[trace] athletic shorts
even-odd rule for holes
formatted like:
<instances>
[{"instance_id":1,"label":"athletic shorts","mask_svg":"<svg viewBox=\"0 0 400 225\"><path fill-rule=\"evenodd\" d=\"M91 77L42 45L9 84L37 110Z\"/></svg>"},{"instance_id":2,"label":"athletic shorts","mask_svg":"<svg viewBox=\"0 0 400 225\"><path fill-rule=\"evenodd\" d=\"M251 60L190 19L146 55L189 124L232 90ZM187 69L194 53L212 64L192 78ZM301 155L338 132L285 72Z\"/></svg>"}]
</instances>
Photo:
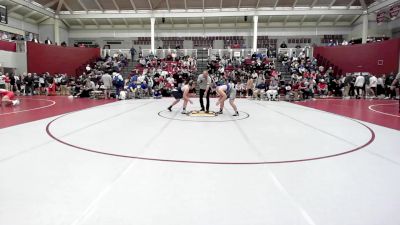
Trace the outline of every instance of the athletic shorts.
<instances>
[{"instance_id":1,"label":"athletic shorts","mask_svg":"<svg viewBox=\"0 0 400 225\"><path fill-rule=\"evenodd\" d=\"M172 91L171 94L175 99L182 99L183 97L183 93L179 91Z\"/></svg>"},{"instance_id":2,"label":"athletic shorts","mask_svg":"<svg viewBox=\"0 0 400 225\"><path fill-rule=\"evenodd\" d=\"M231 88L229 92L228 94L227 92L227 98L230 98L228 99L232 101L235 100L236 96L236 89L235 88Z\"/></svg>"}]
</instances>

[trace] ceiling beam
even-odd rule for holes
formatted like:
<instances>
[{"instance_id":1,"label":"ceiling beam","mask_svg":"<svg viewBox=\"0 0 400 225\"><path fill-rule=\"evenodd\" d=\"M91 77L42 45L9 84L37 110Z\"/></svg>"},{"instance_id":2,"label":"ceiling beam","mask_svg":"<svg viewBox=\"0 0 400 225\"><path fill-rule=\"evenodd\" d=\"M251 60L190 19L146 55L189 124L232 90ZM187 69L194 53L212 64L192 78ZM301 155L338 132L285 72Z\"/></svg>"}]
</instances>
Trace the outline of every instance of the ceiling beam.
<instances>
[{"instance_id":1,"label":"ceiling beam","mask_svg":"<svg viewBox=\"0 0 400 225\"><path fill-rule=\"evenodd\" d=\"M238 4L237 8L240 9L241 4L241 0L239 0L238 3Z\"/></svg>"},{"instance_id":2,"label":"ceiling beam","mask_svg":"<svg viewBox=\"0 0 400 225\"><path fill-rule=\"evenodd\" d=\"M17 4L25 7L31 10L37 11L37 12L47 16L50 17L54 17L54 13L50 11L43 7L41 7L35 4L33 4L30 2L23 0L7 0L13 2Z\"/></svg>"},{"instance_id":3,"label":"ceiling beam","mask_svg":"<svg viewBox=\"0 0 400 225\"><path fill-rule=\"evenodd\" d=\"M107 18L107 22L108 21L111 26L112 24L112 27L114 27L114 23L110 20L112 19Z\"/></svg>"},{"instance_id":4,"label":"ceiling beam","mask_svg":"<svg viewBox=\"0 0 400 225\"><path fill-rule=\"evenodd\" d=\"M187 5L187 0L184 0L184 5L186 12L188 10Z\"/></svg>"},{"instance_id":5,"label":"ceiling beam","mask_svg":"<svg viewBox=\"0 0 400 225\"><path fill-rule=\"evenodd\" d=\"M65 20L62 20L63 23L67 25L67 27L69 27L70 29L71 25Z\"/></svg>"},{"instance_id":6,"label":"ceiling beam","mask_svg":"<svg viewBox=\"0 0 400 225\"><path fill-rule=\"evenodd\" d=\"M326 15L321 15L318 20L316 24L318 26L322 20L325 16Z\"/></svg>"},{"instance_id":7,"label":"ceiling beam","mask_svg":"<svg viewBox=\"0 0 400 225\"><path fill-rule=\"evenodd\" d=\"M347 6L347 10L348 9L353 5L356 0L351 0Z\"/></svg>"},{"instance_id":8,"label":"ceiling beam","mask_svg":"<svg viewBox=\"0 0 400 225\"><path fill-rule=\"evenodd\" d=\"M42 6L45 8L48 8L56 4L59 0L53 0L49 2Z\"/></svg>"},{"instance_id":9,"label":"ceiling beam","mask_svg":"<svg viewBox=\"0 0 400 225\"><path fill-rule=\"evenodd\" d=\"M78 22L81 26L83 29L85 27L84 23L79 19L77 19Z\"/></svg>"},{"instance_id":10,"label":"ceiling beam","mask_svg":"<svg viewBox=\"0 0 400 225\"><path fill-rule=\"evenodd\" d=\"M330 4L329 3L329 8L333 8L331 7L335 4L336 0L332 0Z\"/></svg>"},{"instance_id":11,"label":"ceiling beam","mask_svg":"<svg viewBox=\"0 0 400 225\"><path fill-rule=\"evenodd\" d=\"M137 13L137 8L133 0L130 0L131 5L134 11L135 10Z\"/></svg>"},{"instance_id":12,"label":"ceiling beam","mask_svg":"<svg viewBox=\"0 0 400 225\"><path fill-rule=\"evenodd\" d=\"M368 13L372 13L377 11L383 8L385 8L389 6L398 2L398 0L385 0L387 1L382 1L376 4L371 5L368 9Z\"/></svg>"},{"instance_id":13,"label":"ceiling beam","mask_svg":"<svg viewBox=\"0 0 400 225\"><path fill-rule=\"evenodd\" d=\"M153 10L153 8L152 4L150 0L148 0L148 3L151 10Z\"/></svg>"},{"instance_id":14,"label":"ceiling beam","mask_svg":"<svg viewBox=\"0 0 400 225\"><path fill-rule=\"evenodd\" d=\"M335 20L333 24L335 26L337 23L342 17L342 15L338 15Z\"/></svg>"},{"instance_id":15,"label":"ceiling beam","mask_svg":"<svg viewBox=\"0 0 400 225\"><path fill-rule=\"evenodd\" d=\"M284 26L286 26L288 18L289 18L289 15L287 15L284 20Z\"/></svg>"},{"instance_id":16,"label":"ceiling beam","mask_svg":"<svg viewBox=\"0 0 400 225\"><path fill-rule=\"evenodd\" d=\"M7 9L7 13L11 13L21 8L22 7L24 6L21 5L17 5L13 7L8 10Z\"/></svg>"},{"instance_id":17,"label":"ceiling beam","mask_svg":"<svg viewBox=\"0 0 400 225\"><path fill-rule=\"evenodd\" d=\"M94 0L99 9L104 12L105 10L104 9L98 1L99 0Z\"/></svg>"},{"instance_id":18,"label":"ceiling beam","mask_svg":"<svg viewBox=\"0 0 400 225\"><path fill-rule=\"evenodd\" d=\"M292 10L282 9L282 10L277 8L276 10L243 10L245 9L230 11L222 11L208 10L208 9L203 12L189 10L186 12L182 11L178 11L171 13L165 11L143 11L136 13L114 13L106 11L102 13L91 13L90 11L86 14L75 14L71 15L67 14L62 14L58 16L63 19L86 18L92 18L96 19L105 18L149 18L153 17L160 18L164 17L165 18L173 17L177 18L196 17L220 17L247 16L249 17L257 15L260 16L284 16L288 15L292 16L315 15L360 15L364 12L360 9L320 9L316 8L310 9L296 9Z\"/></svg>"},{"instance_id":19,"label":"ceiling beam","mask_svg":"<svg viewBox=\"0 0 400 225\"><path fill-rule=\"evenodd\" d=\"M292 6L293 9L296 7L298 0L295 0Z\"/></svg>"},{"instance_id":20,"label":"ceiling beam","mask_svg":"<svg viewBox=\"0 0 400 225\"><path fill-rule=\"evenodd\" d=\"M43 22L44 21L45 21L51 17L49 17L44 15L43 17L35 21L38 25L39 24Z\"/></svg>"},{"instance_id":21,"label":"ceiling beam","mask_svg":"<svg viewBox=\"0 0 400 225\"><path fill-rule=\"evenodd\" d=\"M221 0L220 3L220 11L222 11L223 0Z\"/></svg>"},{"instance_id":22,"label":"ceiling beam","mask_svg":"<svg viewBox=\"0 0 400 225\"><path fill-rule=\"evenodd\" d=\"M66 2L64 2L64 4L65 8L69 11L72 16L73 12L72 10Z\"/></svg>"},{"instance_id":23,"label":"ceiling beam","mask_svg":"<svg viewBox=\"0 0 400 225\"><path fill-rule=\"evenodd\" d=\"M308 15L304 15L301 20L300 23L301 27L302 26L307 16Z\"/></svg>"},{"instance_id":24,"label":"ceiling beam","mask_svg":"<svg viewBox=\"0 0 400 225\"><path fill-rule=\"evenodd\" d=\"M112 0L113 3L115 7L118 11L120 11L120 7L118 5L115 0Z\"/></svg>"},{"instance_id":25,"label":"ceiling beam","mask_svg":"<svg viewBox=\"0 0 400 225\"><path fill-rule=\"evenodd\" d=\"M205 0L202 0L202 4L203 12L205 11Z\"/></svg>"},{"instance_id":26,"label":"ceiling beam","mask_svg":"<svg viewBox=\"0 0 400 225\"><path fill-rule=\"evenodd\" d=\"M274 11L276 9L279 2L279 0L276 0L274 4Z\"/></svg>"},{"instance_id":27,"label":"ceiling beam","mask_svg":"<svg viewBox=\"0 0 400 225\"><path fill-rule=\"evenodd\" d=\"M123 18L123 20L127 28L129 28L129 25L127 20L125 19L127 18Z\"/></svg>"},{"instance_id":28,"label":"ceiling beam","mask_svg":"<svg viewBox=\"0 0 400 225\"><path fill-rule=\"evenodd\" d=\"M364 10L366 10L368 8L364 0L360 0L361 5Z\"/></svg>"},{"instance_id":29,"label":"ceiling beam","mask_svg":"<svg viewBox=\"0 0 400 225\"><path fill-rule=\"evenodd\" d=\"M88 10L86 6L85 6L81 0L77 0L80 5L83 9L84 11L88 12Z\"/></svg>"},{"instance_id":30,"label":"ceiling beam","mask_svg":"<svg viewBox=\"0 0 400 225\"><path fill-rule=\"evenodd\" d=\"M318 1L319 0L314 0L311 5L310 8L314 8L314 7Z\"/></svg>"},{"instance_id":31,"label":"ceiling beam","mask_svg":"<svg viewBox=\"0 0 400 225\"><path fill-rule=\"evenodd\" d=\"M64 2L64 0L59 0L56 10L56 12L54 13L58 14L59 14L59 13Z\"/></svg>"},{"instance_id":32,"label":"ceiling beam","mask_svg":"<svg viewBox=\"0 0 400 225\"><path fill-rule=\"evenodd\" d=\"M168 11L170 12L170 7L169 2L170 1L166 0L166 3Z\"/></svg>"},{"instance_id":33,"label":"ceiling beam","mask_svg":"<svg viewBox=\"0 0 400 225\"><path fill-rule=\"evenodd\" d=\"M92 19L92 21L98 28L99 26L99 25L95 19Z\"/></svg>"},{"instance_id":34,"label":"ceiling beam","mask_svg":"<svg viewBox=\"0 0 400 225\"><path fill-rule=\"evenodd\" d=\"M38 12L34 11L32 11L30 12L27 14L26 13L23 17L25 21L25 18L29 18L30 16Z\"/></svg>"},{"instance_id":35,"label":"ceiling beam","mask_svg":"<svg viewBox=\"0 0 400 225\"><path fill-rule=\"evenodd\" d=\"M360 17L362 15L356 15L350 23L350 25L354 25L352 24L357 21Z\"/></svg>"}]
</instances>

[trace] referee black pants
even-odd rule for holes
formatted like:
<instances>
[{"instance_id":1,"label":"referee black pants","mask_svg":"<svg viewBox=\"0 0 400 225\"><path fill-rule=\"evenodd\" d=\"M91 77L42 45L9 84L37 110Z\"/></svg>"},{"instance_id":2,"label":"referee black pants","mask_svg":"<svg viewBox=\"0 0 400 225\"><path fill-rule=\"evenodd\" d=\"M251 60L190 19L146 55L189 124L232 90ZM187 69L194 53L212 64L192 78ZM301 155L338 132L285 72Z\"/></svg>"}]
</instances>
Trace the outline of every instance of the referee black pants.
<instances>
[{"instance_id":1,"label":"referee black pants","mask_svg":"<svg viewBox=\"0 0 400 225\"><path fill-rule=\"evenodd\" d=\"M202 111L204 111L205 108L207 112L208 110L209 112L210 98L209 100L210 94L210 90L208 90L208 92L206 94L206 109L204 106L203 98L206 90L204 89L200 89L200 103Z\"/></svg>"}]
</instances>

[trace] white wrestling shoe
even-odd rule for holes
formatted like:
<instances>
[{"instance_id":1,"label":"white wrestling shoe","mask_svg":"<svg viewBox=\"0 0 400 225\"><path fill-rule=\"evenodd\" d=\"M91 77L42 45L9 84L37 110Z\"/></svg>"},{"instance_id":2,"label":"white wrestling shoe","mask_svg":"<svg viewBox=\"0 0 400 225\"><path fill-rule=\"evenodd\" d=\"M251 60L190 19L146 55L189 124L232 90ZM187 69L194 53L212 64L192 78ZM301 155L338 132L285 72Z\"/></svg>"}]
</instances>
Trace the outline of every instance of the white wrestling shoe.
<instances>
[{"instance_id":1,"label":"white wrestling shoe","mask_svg":"<svg viewBox=\"0 0 400 225\"><path fill-rule=\"evenodd\" d=\"M17 100L12 101L12 105L15 106L20 104L20 102L17 98Z\"/></svg>"}]
</instances>

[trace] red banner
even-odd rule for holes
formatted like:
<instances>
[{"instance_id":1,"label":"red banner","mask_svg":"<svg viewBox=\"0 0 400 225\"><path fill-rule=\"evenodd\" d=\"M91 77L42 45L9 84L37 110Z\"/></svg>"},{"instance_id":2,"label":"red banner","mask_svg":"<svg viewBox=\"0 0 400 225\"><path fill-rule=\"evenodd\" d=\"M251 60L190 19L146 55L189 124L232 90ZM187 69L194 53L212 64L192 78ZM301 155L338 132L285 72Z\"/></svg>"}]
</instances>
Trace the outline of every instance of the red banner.
<instances>
[{"instance_id":1,"label":"red banner","mask_svg":"<svg viewBox=\"0 0 400 225\"><path fill-rule=\"evenodd\" d=\"M377 15L376 20L378 24L386 21L387 15L386 16L387 12L385 11L380 11L382 12L378 12Z\"/></svg>"},{"instance_id":2,"label":"red banner","mask_svg":"<svg viewBox=\"0 0 400 225\"><path fill-rule=\"evenodd\" d=\"M397 17L400 11L400 4L396 4L398 5L394 5L390 7L389 12L390 18L393 19Z\"/></svg>"}]
</instances>

